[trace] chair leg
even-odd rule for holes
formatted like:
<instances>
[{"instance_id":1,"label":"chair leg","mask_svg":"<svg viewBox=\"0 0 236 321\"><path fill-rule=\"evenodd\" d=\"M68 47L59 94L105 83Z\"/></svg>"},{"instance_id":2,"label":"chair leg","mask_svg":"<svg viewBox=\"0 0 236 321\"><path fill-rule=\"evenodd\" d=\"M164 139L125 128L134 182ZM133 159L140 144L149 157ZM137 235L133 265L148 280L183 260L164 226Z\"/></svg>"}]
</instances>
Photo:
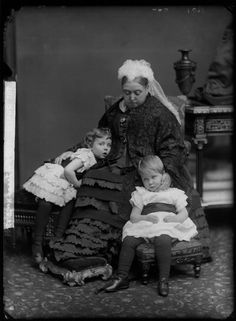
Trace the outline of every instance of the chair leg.
<instances>
[{"instance_id":1,"label":"chair leg","mask_svg":"<svg viewBox=\"0 0 236 321\"><path fill-rule=\"evenodd\" d=\"M148 276L150 268L150 263L148 262L142 262L142 284L147 285L148 283Z\"/></svg>"},{"instance_id":2,"label":"chair leg","mask_svg":"<svg viewBox=\"0 0 236 321\"><path fill-rule=\"evenodd\" d=\"M199 278L200 277L201 265L200 263L195 263L194 266L194 274L195 278Z\"/></svg>"},{"instance_id":3,"label":"chair leg","mask_svg":"<svg viewBox=\"0 0 236 321\"><path fill-rule=\"evenodd\" d=\"M195 278L199 278L200 276L201 269L202 255L198 255L196 258L194 265L194 272Z\"/></svg>"}]
</instances>

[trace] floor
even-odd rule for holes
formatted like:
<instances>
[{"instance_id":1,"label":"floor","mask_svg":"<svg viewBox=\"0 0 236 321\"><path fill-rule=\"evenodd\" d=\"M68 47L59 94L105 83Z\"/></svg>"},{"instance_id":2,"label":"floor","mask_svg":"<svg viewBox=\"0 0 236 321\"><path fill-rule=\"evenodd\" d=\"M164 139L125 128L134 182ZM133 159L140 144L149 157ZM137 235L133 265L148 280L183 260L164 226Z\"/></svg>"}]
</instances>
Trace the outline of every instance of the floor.
<instances>
[{"instance_id":1,"label":"floor","mask_svg":"<svg viewBox=\"0 0 236 321\"><path fill-rule=\"evenodd\" d=\"M4 309L9 318L39 319L58 318L68 319L77 318L152 318L177 318L181 319L190 318L200 319L204 318L223 319L232 317L234 309L233 258L233 230L227 210L218 212L217 216L212 212L207 215L209 223L212 243L212 261L202 265L201 275L199 279L194 279L192 266L185 265L172 269L170 281L170 295L165 298L158 296L156 289L156 270L152 271L149 284L145 286L141 284L138 278L131 281L129 289L111 294L101 293L97 295L93 292L105 283L100 279L90 280L84 286L70 287L62 283L60 279L56 278L49 274L45 274L32 265L30 254L30 246L17 241L17 250L13 252L6 239L4 249L3 279L4 291Z\"/></svg>"}]
</instances>

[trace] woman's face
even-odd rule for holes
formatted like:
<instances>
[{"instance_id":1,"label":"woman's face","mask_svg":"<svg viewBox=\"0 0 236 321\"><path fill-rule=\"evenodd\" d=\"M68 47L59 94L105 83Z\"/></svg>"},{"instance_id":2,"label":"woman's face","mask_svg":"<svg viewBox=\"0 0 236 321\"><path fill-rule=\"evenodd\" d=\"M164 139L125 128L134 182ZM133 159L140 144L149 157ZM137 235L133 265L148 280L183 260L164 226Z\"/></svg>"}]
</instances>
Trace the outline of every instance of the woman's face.
<instances>
[{"instance_id":1,"label":"woman's face","mask_svg":"<svg viewBox=\"0 0 236 321\"><path fill-rule=\"evenodd\" d=\"M134 108L144 103L145 100L148 93L148 89L149 88L145 87L139 83L134 81L127 81L127 82L123 84L122 88L124 100L124 104L128 107L130 108Z\"/></svg>"}]
</instances>

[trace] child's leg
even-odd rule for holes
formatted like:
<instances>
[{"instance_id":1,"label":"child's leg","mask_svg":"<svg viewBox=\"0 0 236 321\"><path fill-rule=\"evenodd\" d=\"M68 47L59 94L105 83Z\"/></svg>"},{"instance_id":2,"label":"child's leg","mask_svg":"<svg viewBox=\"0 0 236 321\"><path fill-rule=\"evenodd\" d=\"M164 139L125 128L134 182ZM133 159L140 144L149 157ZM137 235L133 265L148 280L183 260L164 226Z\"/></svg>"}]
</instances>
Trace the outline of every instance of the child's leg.
<instances>
[{"instance_id":1,"label":"child's leg","mask_svg":"<svg viewBox=\"0 0 236 321\"><path fill-rule=\"evenodd\" d=\"M46 226L48 222L50 212L52 211L53 204L42 199L39 199L38 208L36 212L35 228L34 233L34 238L32 248L32 253L34 257L36 262L39 263L41 260L43 256L42 243L43 239L43 235L45 231Z\"/></svg>"},{"instance_id":2,"label":"child's leg","mask_svg":"<svg viewBox=\"0 0 236 321\"><path fill-rule=\"evenodd\" d=\"M171 253L172 239L170 236L166 235L162 235L160 236L154 238L155 257L156 255L157 264L159 272L159 279L165 278L167 279L169 278L171 262Z\"/></svg>"},{"instance_id":3,"label":"child's leg","mask_svg":"<svg viewBox=\"0 0 236 321\"><path fill-rule=\"evenodd\" d=\"M128 236L126 237L125 237L122 243L121 251L119 257L118 270L117 272L118 276L122 277L123 278L128 277L129 272L135 256L137 246L145 241L144 240L143 238L137 238L132 236Z\"/></svg>"},{"instance_id":4,"label":"child's leg","mask_svg":"<svg viewBox=\"0 0 236 321\"><path fill-rule=\"evenodd\" d=\"M168 281L170 272L171 262L171 251L172 239L170 236L166 235L162 235L154 238L155 256L156 256L157 264L159 271L158 293L162 296L168 296L169 290L169 286Z\"/></svg>"},{"instance_id":5,"label":"child's leg","mask_svg":"<svg viewBox=\"0 0 236 321\"><path fill-rule=\"evenodd\" d=\"M62 234L63 236L65 230L68 225L73 209L74 208L75 200L72 200L66 204L62 209L60 212L58 221L55 234L56 237L62 237Z\"/></svg>"},{"instance_id":6,"label":"child's leg","mask_svg":"<svg viewBox=\"0 0 236 321\"><path fill-rule=\"evenodd\" d=\"M117 276L112 283L110 283L101 289L108 293L111 292L115 292L129 287L129 283L128 276L130 270L135 254L136 247L140 244L144 242L144 238L136 238L131 236L127 236L123 241L121 251L119 257Z\"/></svg>"}]
</instances>

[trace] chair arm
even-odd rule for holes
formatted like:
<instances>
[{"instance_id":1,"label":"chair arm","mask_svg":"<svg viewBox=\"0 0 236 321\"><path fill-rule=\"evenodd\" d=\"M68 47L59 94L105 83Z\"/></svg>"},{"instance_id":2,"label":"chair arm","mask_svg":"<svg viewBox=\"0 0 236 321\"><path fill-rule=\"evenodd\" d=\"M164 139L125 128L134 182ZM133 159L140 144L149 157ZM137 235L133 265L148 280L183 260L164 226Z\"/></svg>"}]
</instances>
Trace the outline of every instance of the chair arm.
<instances>
[{"instance_id":1,"label":"chair arm","mask_svg":"<svg viewBox=\"0 0 236 321\"><path fill-rule=\"evenodd\" d=\"M107 95L104 97L105 107L105 111L109 109L115 102L122 98L121 96L115 96Z\"/></svg>"}]
</instances>

